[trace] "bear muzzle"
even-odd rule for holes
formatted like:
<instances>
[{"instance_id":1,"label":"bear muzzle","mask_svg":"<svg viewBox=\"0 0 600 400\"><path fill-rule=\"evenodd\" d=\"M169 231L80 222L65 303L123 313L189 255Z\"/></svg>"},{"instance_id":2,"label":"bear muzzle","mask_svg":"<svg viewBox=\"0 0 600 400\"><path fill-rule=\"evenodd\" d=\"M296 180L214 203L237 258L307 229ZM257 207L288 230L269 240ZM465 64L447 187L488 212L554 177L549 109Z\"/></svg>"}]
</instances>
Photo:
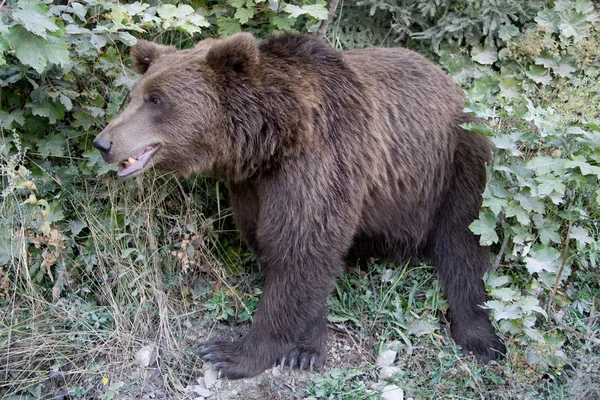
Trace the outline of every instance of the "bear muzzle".
<instances>
[{"instance_id":1,"label":"bear muzzle","mask_svg":"<svg viewBox=\"0 0 600 400\"><path fill-rule=\"evenodd\" d=\"M99 134L94 140L93 142L93 146L99 150L105 162L109 163L109 153L112 146L112 142L102 138L101 138Z\"/></svg>"}]
</instances>

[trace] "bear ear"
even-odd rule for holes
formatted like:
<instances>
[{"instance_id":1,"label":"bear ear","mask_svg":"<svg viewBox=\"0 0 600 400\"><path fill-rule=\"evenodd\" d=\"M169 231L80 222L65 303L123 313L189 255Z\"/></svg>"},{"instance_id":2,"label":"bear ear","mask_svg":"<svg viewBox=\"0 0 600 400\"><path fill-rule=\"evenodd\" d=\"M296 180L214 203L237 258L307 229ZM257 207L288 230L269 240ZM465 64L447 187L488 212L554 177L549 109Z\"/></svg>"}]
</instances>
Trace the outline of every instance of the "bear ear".
<instances>
[{"instance_id":1,"label":"bear ear","mask_svg":"<svg viewBox=\"0 0 600 400\"><path fill-rule=\"evenodd\" d=\"M257 42L253 35L248 33L239 33L225 39L214 42L210 47L206 56L206 60L209 67L216 71L244 73L251 73L254 68L258 63L259 59L259 52Z\"/></svg>"},{"instance_id":2,"label":"bear ear","mask_svg":"<svg viewBox=\"0 0 600 400\"><path fill-rule=\"evenodd\" d=\"M171 53L177 50L172 46L159 45L145 40L138 40L136 45L131 49L130 56L135 70L140 73L145 73L153 62L161 56L165 54Z\"/></svg>"}]
</instances>

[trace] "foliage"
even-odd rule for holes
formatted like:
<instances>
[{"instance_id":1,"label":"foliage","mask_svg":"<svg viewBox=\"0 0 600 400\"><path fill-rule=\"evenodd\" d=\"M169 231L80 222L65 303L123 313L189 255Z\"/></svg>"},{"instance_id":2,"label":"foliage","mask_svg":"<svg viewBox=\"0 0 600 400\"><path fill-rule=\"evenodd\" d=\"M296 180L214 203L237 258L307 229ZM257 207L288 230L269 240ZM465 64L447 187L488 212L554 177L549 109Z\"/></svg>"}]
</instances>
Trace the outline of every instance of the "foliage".
<instances>
[{"instance_id":1,"label":"foliage","mask_svg":"<svg viewBox=\"0 0 600 400\"><path fill-rule=\"evenodd\" d=\"M561 365L567 362L559 335L544 336L535 325L539 317L545 320L571 303L579 304L577 312L590 313L592 304L581 300L577 291L562 291L563 287L578 283L577 276L588 272L597 273L599 252L600 182L600 129L598 115L600 100L600 59L597 46L600 40L599 15L588 1L557 2L555 8L539 12L533 23L521 32L515 31L504 37L501 45L486 44L482 47L474 46L469 54L448 43L440 47L440 61L460 81L470 86L468 109L489 122L487 127L475 126L484 134L491 134L496 150L496 157L490 171L482 212L472 228L484 245L501 244L495 268L503 261L510 265L511 271L501 270L491 273L487 281L492 299L487 304L500 324L501 331L523 343L532 343L539 351L551 354L553 362Z\"/></svg>"},{"instance_id":2,"label":"foliage","mask_svg":"<svg viewBox=\"0 0 600 400\"><path fill-rule=\"evenodd\" d=\"M460 45L469 44L477 44L483 41L493 43L506 32L518 31L520 27L533 20L537 12L543 9L548 1L538 0L525 2L517 0L463 0L459 1L445 0L402 0L398 1L380 0L354 0L345 2L339 11L339 22L333 31L336 42L345 47L353 48L374 45L391 44L401 42L428 51L433 47L436 51L441 43L448 43ZM363 18L367 12L370 18ZM415 39L422 39L418 43Z\"/></svg>"}]
</instances>

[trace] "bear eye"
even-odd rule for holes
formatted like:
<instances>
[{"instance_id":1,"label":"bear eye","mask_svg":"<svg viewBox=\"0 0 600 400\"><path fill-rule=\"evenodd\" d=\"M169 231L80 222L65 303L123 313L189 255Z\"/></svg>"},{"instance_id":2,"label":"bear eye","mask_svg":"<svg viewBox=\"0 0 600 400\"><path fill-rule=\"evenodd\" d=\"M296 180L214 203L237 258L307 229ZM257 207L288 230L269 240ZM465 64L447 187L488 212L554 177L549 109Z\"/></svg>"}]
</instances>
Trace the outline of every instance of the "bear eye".
<instances>
[{"instance_id":1,"label":"bear eye","mask_svg":"<svg viewBox=\"0 0 600 400\"><path fill-rule=\"evenodd\" d=\"M149 100L151 104L158 105L161 101L159 97L155 95L152 95Z\"/></svg>"}]
</instances>

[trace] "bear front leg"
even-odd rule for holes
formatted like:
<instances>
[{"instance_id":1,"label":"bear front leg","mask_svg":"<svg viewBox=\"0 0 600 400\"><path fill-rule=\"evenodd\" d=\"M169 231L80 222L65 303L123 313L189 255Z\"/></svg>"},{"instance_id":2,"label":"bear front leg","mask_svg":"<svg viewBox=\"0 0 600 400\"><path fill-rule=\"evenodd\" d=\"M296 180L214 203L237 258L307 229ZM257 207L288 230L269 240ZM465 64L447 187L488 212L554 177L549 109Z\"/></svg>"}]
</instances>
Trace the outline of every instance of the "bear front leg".
<instances>
[{"instance_id":1,"label":"bear front leg","mask_svg":"<svg viewBox=\"0 0 600 400\"><path fill-rule=\"evenodd\" d=\"M267 280L259 306L249 333L239 340L231 341L216 338L206 342L199 354L206 360L212 361L225 377L232 379L255 376L282 360L286 360L290 367L299 366L309 369L322 365L325 357L326 329L324 302L335 282L335 276L315 273L304 274L301 269L285 267L267 273ZM305 264L307 270L313 269L324 270L322 266L311 265L310 267Z\"/></svg>"},{"instance_id":2,"label":"bear front leg","mask_svg":"<svg viewBox=\"0 0 600 400\"><path fill-rule=\"evenodd\" d=\"M289 366L290 371L296 367L301 370L307 369L312 372L315 368L318 369L323 366L325 361L327 338L327 308L324 304L321 310L314 319L309 322L297 341L297 346L279 360L282 371L286 365Z\"/></svg>"},{"instance_id":3,"label":"bear front leg","mask_svg":"<svg viewBox=\"0 0 600 400\"><path fill-rule=\"evenodd\" d=\"M257 205L252 207L258 211L256 228L248 230L254 233L260 264L266 279L261 300L250 331L244 338L232 342L215 339L206 343L201 353L205 359L213 361L226 377L238 378L256 375L278 362L294 367L309 368L322 365L325 358L326 336L325 303L327 295L333 290L336 276L344 271L343 257L347 253L356 229L362 202L361 191L351 185L340 185L336 182L339 176L348 176L348 172L332 170L327 168L343 168L341 163L322 164L324 158L316 153L306 153L307 159L296 159L301 165L288 165L266 181L261 181L256 194ZM243 201L237 201L233 204L234 214L242 215Z\"/></svg>"}]
</instances>

